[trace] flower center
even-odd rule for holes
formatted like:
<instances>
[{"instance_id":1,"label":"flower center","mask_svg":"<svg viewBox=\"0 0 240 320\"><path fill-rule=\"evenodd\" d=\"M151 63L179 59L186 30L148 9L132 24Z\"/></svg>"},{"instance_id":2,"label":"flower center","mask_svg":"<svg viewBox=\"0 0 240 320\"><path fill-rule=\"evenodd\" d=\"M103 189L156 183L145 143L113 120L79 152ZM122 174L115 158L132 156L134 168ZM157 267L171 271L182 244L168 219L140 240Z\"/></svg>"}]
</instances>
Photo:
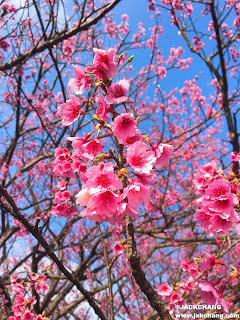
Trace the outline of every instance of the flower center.
<instances>
[{"instance_id":1,"label":"flower center","mask_svg":"<svg viewBox=\"0 0 240 320\"><path fill-rule=\"evenodd\" d=\"M73 113L74 117L78 117L80 112L80 106L79 106L76 108L75 109Z\"/></svg>"},{"instance_id":2,"label":"flower center","mask_svg":"<svg viewBox=\"0 0 240 320\"><path fill-rule=\"evenodd\" d=\"M104 174L101 174L98 179L98 181L99 185L100 185L104 188L110 187L109 186L110 183L109 182L108 176L107 178Z\"/></svg>"},{"instance_id":3,"label":"flower center","mask_svg":"<svg viewBox=\"0 0 240 320\"><path fill-rule=\"evenodd\" d=\"M102 62L106 64L108 64L109 61L108 56L107 57L106 55L102 57Z\"/></svg>"},{"instance_id":4,"label":"flower center","mask_svg":"<svg viewBox=\"0 0 240 320\"><path fill-rule=\"evenodd\" d=\"M130 120L125 118L123 118L122 124L123 128L124 126L125 128L129 126L130 122Z\"/></svg>"},{"instance_id":5,"label":"flower center","mask_svg":"<svg viewBox=\"0 0 240 320\"><path fill-rule=\"evenodd\" d=\"M119 86L117 87L116 88L114 94L114 95L116 98L124 96L124 94L123 89Z\"/></svg>"},{"instance_id":6,"label":"flower center","mask_svg":"<svg viewBox=\"0 0 240 320\"><path fill-rule=\"evenodd\" d=\"M136 157L134 157L132 161L134 165L139 166L139 165L143 165L144 163L144 158L143 158L140 156Z\"/></svg>"}]
</instances>

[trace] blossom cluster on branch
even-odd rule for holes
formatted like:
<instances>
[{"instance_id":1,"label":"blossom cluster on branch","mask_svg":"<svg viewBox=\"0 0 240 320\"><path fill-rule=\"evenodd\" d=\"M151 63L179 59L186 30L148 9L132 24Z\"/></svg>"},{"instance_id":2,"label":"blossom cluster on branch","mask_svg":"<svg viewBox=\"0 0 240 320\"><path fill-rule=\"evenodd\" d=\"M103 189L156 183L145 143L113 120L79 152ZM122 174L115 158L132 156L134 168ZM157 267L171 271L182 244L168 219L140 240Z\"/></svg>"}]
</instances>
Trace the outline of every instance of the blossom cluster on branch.
<instances>
[{"instance_id":1,"label":"blossom cluster on branch","mask_svg":"<svg viewBox=\"0 0 240 320\"><path fill-rule=\"evenodd\" d=\"M127 102L127 93L130 83L127 79L119 80L114 83L113 79L124 66L131 61L133 56L123 65L119 68L121 57L117 56L114 48L106 50L94 49L95 54L93 65L84 69L78 65L74 66L74 78L70 79L68 86L70 92L77 95L59 106L58 113L62 118L63 125L68 126L85 114L81 108L81 102L77 96L81 94L92 85L96 85L98 89L98 94L94 101L89 102L91 106L97 105L95 113L87 112L99 122L94 129L83 137L72 137L68 138L72 143L72 150L58 148L55 153L54 172L58 177L71 179L76 173L83 182L82 189L76 196L78 205L87 209L81 211L81 216L85 216L96 222L109 222L113 224L122 224L126 215L135 218L139 217L136 207L148 202L150 197L149 187L156 180L152 169L155 164L162 166L166 166L173 153L173 146L160 143L154 145L150 140L139 128L139 118L128 111ZM75 214L74 204L70 206L66 204L71 198L70 194L65 187L56 193L54 202L58 205L51 211L59 216ZM102 153L106 146L101 142L100 137L106 132L115 138L116 150L112 148ZM120 106L124 106L125 111L121 113Z\"/></svg>"},{"instance_id":2,"label":"blossom cluster on branch","mask_svg":"<svg viewBox=\"0 0 240 320\"><path fill-rule=\"evenodd\" d=\"M235 209L239 207L239 200L240 196L239 183L238 179L232 179L230 182L217 167L215 162L211 162L201 167L195 178L195 184L196 188L201 195L201 196L197 201L201 209L200 208L195 216L196 221L200 223L202 228L210 235L228 234L234 223L239 223L240 219L239 215Z\"/></svg>"}]
</instances>

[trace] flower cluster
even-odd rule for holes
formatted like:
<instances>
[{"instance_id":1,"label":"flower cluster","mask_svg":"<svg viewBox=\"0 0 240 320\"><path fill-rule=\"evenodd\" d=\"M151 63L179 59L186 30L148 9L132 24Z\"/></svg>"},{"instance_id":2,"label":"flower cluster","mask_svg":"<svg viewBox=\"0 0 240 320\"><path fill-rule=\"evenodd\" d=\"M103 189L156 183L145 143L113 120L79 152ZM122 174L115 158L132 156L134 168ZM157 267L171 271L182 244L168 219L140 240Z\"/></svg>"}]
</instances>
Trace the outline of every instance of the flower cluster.
<instances>
[{"instance_id":1,"label":"flower cluster","mask_svg":"<svg viewBox=\"0 0 240 320\"><path fill-rule=\"evenodd\" d=\"M30 292L30 288L28 283L23 281L24 280L19 281L18 276L14 275L11 279L11 287L13 292L15 296L15 300L13 306L12 304L13 315L8 318L8 320L48 320L48 318L44 316L44 312L37 315L33 309L33 305L35 305L37 301L36 301L35 297L29 296L24 298L25 290ZM46 276L42 276L35 274L30 274L29 277L30 282L38 293L45 292L48 288L46 281Z\"/></svg>"},{"instance_id":2,"label":"flower cluster","mask_svg":"<svg viewBox=\"0 0 240 320\"><path fill-rule=\"evenodd\" d=\"M204 302L210 305L221 305L224 312L228 312L228 306L222 295L226 288L226 284L231 279L223 279L224 277L220 278L222 279L218 278L213 282L207 280L197 280L198 289L198 293L199 293L203 301ZM199 271L204 273L204 274L208 279L210 269L216 265L228 267L222 260L217 259L214 255L209 253L207 250L203 250L204 256L199 262L197 258L197 260ZM219 289L215 287L218 285Z\"/></svg>"},{"instance_id":3,"label":"flower cluster","mask_svg":"<svg viewBox=\"0 0 240 320\"><path fill-rule=\"evenodd\" d=\"M76 203L85 208L81 212L81 216L86 216L94 221L115 223L123 223L125 215L137 218L138 214L136 207L148 202L150 197L149 186L156 180L153 171L153 165L163 166L167 165L173 153L173 146L166 144L158 143L154 145L147 136L143 135L138 127L138 120L133 114L128 112L126 103L128 99L127 92L129 88L129 82L126 78L113 83L113 79L118 73L118 65L120 61L114 49L110 47L107 51L94 48L95 55L92 66L85 68L74 66L74 77L69 81L68 88L70 92L80 95L93 84L97 85L99 91L91 103L94 110L93 116L98 123L95 129L89 134L85 133L84 138L74 137L67 138L72 142L72 150L57 148L55 153L54 170L56 176L64 178L58 184L59 191L55 193L54 201L56 205L51 212L59 216L68 216L75 213L74 206L70 205L71 193L67 190L65 179L72 180L77 176L82 180L82 188L76 197ZM80 98L72 95L69 100L58 107L58 113L62 118L63 125L68 126L85 113ZM101 154L105 146L98 138L104 129L115 137L116 150L111 149ZM116 108L122 104L126 111L122 113L117 113ZM88 167L91 160L93 167ZM112 121L108 123L111 115ZM97 136L92 135L97 131ZM88 109L88 114L92 111Z\"/></svg>"},{"instance_id":4,"label":"flower cluster","mask_svg":"<svg viewBox=\"0 0 240 320\"><path fill-rule=\"evenodd\" d=\"M163 299L169 303L169 307L171 308L175 308L176 306L180 306L185 304L185 301L180 294L176 291L171 288L168 283L163 283L157 287L157 292Z\"/></svg>"},{"instance_id":5,"label":"flower cluster","mask_svg":"<svg viewBox=\"0 0 240 320\"><path fill-rule=\"evenodd\" d=\"M0 48L4 50L2 51L7 51L7 50L10 45L5 39L1 38L0 39Z\"/></svg>"},{"instance_id":6,"label":"flower cluster","mask_svg":"<svg viewBox=\"0 0 240 320\"><path fill-rule=\"evenodd\" d=\"M219 234L228 234L230 229L232 228L234 222L239 222L240 220L238 213L235 211L234 207L238 205L238 199L237 195L233 192L231 183L226 179L216 167L215 163L211 163L202 167L199 174L196 176L195 183L197 190L199 190L203 197L197 200L201 208L195 216L195 220L200 223L202 228L210 235Z\"/></svg>"},{"instance_id":7,"label":"flower cluster","mask_svg":"<svg viewBox=\"0 0 240 320\"><path fill-rule=\"evenodd\" d=\"M172 288L167 282L157 286L157 293L169 303L169 307L178 307L184 305L185 301L183 297L185 293L192 295L196 289L201 297L202 301L207 304L212 306L215 305L220 305L223 312L228 312L228 304L225 300L222 294L226 288L226 284L228 283L231 278L239 278L240 273L233 267L226 265L223 261L218 259L212 254L205 250L203 250L204 256L203 258L195 258L193 262L190 260L181 260L181 266L183 271L187 272L189 276L190 276L188 280L178 283ZM213 266L217 265L225 266L225 268L230 268L234 270L230 274L230 279L228 273L227 277L224 281L224 277L218 278L214 281L204 280L199 280L199 276L204 272L205 277L208 277L208 273Z\"/></svg>"}]
</instances>

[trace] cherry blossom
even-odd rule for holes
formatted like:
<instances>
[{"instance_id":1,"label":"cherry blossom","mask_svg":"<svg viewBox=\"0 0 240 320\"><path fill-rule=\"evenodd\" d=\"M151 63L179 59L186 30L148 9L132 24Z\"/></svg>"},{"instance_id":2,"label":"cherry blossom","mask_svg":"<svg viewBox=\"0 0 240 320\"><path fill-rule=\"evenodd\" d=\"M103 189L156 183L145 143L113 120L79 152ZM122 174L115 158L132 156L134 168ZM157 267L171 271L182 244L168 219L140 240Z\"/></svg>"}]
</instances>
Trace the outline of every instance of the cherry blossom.
<instances>
[{"instance_id":1,"label":"cherry blossom","mask_svg":"<svg viewBox=\"0 0 240 320\"><path fill-rule=\"evenodd\" d=\"M62 104L58 107L58 111L59 115L63 118L62 121L63 125L68 126L78 119L80 116L81 115L85 114L84 113L81 109L81 102L77 97L73 96L71 96L71 99L66 102L67 103Z\"/></svg>"},{"instance_id":2,"label":"cherry blossom","mask_svg":"<svg viewBox=\"0 0 240 320\"><path fill-rule=\"evenodd\" d=\"M156 160L156 158L153 151L151 151L145 143L141 141L138 141L134 143L129 147L128 147L126 156L129 167L130 166L137 172L141 174L150 174L154 163Z\"/></svg>"},{"instance_id":3,"label":"cherry blossom","mask_svg":"<svg viewBox=\"0 0 240 320\"><path fill-rule=\"evenodd\" d=\"M107 121L108 121L109 116L108 118L108 115L109 107L107 103L105 101L104 97L102 95L98 95L96 98L96 100L98 107L96 111L96 113L102 120Z\"/></svg>"},{"instance_id":4,"label":"cherry blossom","mask_svg":"<svg viewBox=\"0 0 240 320\"><path fill-rule=\"evenodd\" d=\"M224 262L221 261L216 259L213 255L208 252L209 251L203 250L205 257L204 259L200 261L199 266L200 271L203 272L207 271L208 270L216 264L224 265Z\"/></svg>"},{"instance_id":5,"label":"cherry blossom","mask_svg":"<svg viewBox=\"0 0 240 320\"><path fill-rule=\"evenodd\" d=\"M124 197L126 196L128 200L128 202L131 206L136 207L134 206L139 206L143 203L147 203L149 201L150 197L150 193L148 188L142 184L136 181L133 181L128 187L124 189L123 196Z\"/></svg>"},{"instance_id":6,"label":"cherry blossom","mask_svg":"<svg viewBox=\"0 0 240 320\"><path fill-rule=\"evenodd\" d=\"M240 160L240 154L236 152L231 152L230 156L233 162L239 162Z\"/></svg>"},{"instance_id":7,"label":"cherry blossom","mask_svg":"<svg viewBox=\"0 0 240 320\"><path fill-rule=\"evenodd\" d=\"M115 255L120 255L124 252L124 248L119 241L115 243L113 247L113 251Z\"/></svg>"},{"instance_id":8,"label":"cherry blossom","mask_svg":"<svg viewBox=\"0 0 240 320\"><path fill-rule=\"evenodd\" d=\"M164 166L168 164L170 159L173 154L173 146L168 144L161 144L163 143L159 144L154 148L152 149L155 151L155 155L157 159L156 162L156 164L159 164L160 166Z\"/></svg>"},{"instance_id":9,"label":"cherry blossom","mask_svg":"<svg viewBox=\"0 0 240 320\"><path fill-rule=\"evenodd\" d=\"M235 212L234 206L238 205L238 199L236 195L231 192L231 186L229 181L221 179L215 179L208 187L205 191L205 195L197 201L201 204L201 208L195 216L196 221L200 222L202 227L206 232L210 234L221 233L228 233L234 222L239 222L240 218L236 211Z\"/></svg>"},{"instance_id":10,"label":"cherry blossom","mask_svg":"<svg viewBox=\"0 0 240 320\"><path fill-rule=\"evenodd\" d=\"M122 140L126 138L127 137L136 136L137 124L132 114L125 113L120 115L115 118L112 124L113 130L114 135L120 140Z\"/></svg>"},{"instance_id":11,"label":"cherry blossom","mask_svg":"<svg viewBox=\"0 0 240 320\"><path fill-rule=\"evenodd\" d=\"M132 144L137 141L141 141L142 139L142 135L141 131L137 129L135 134L131 136L129 135L128 135L125 137L121 139L118 140L122 143L122 144L126 146L130 146Z\"/></svg>"},{"instance_id":12,"label":"cherry blossom","mask_svg":"<svg viewBox=\"0 0 240 320\"><path fill-rule=\"evenodd\" d=\"M199 293L204 302L208 304L209 305L216 305L218 304L222 306L223 310L227 313L228 313L228 307L226 302L222 296L222 294L217 291L214 285L214 284L209 281L207 281L199 280L198 283L199 289Z\"/></svg>"},{"instance_id":13,"label":"cherry blossom","mask_svg":"<svg viewBox=\"0 0 240 320\"><path fill-rule=\"evenodd\" d=\"M118 216L119 212L118 211L119 208L118 205L122 200L122 196L107 189L105 190L99 190L101 191L92 188L89 192L90 197L87 201L87 209L81 212L82 217L83 216L87 216L94 221L102 222L104 221L108 221ZM79 196L78 198L78 202L80 205L83 204L83 201L79 201Z\"/></svg>"},{"instance_id":14,"label":"cherry blossom","mask_svg":"<svg viewBox=\"0 0 240 320\"><path fill-rule=\"evenodd\" d=\"M107 91L106 102L110 104L116 103L120 103L124 102L128 99L127 94L126 96L129 86L129 81L125 79L123 80L119 80L114 84L107 88Z\"/></svg>"},{"instance_id":15,"label":"cherry blossom","mask_svg":"<svg viewBox=\"0 0 240 320\"><path fill-rule=\"evenodd\" d=\"M113 165L110 163L103 164L103 163L98 166L94 166L88 169L86 173L87 183L86 181L85 187L89 189L94 188L103 189L118 190L122 188L122 184L117 180L117 176L114 174Z\"/></svg>"},{"instance_id":16,"label":"cherry blossom","mask_svg":"<svg viewBox=\"0 0 240 320\"><path fill-rule=\"evenodd\" d=\"M98 49L94 48L93 50L96 54L93 61L94 69L94 73L97 80L108 80L112 78L116 75L118 74L116 59L116 54L115 49L111 48L110 47L107 51L105 50Z\"/></svg>"},{"instance_id":17,"label":"cherry blossom","mask_svg":"<svg viewBox=\"0 0 240 320\"><path fill-rule=\"evenodd\" d=\"M168 283L166 283L159 285L157 288L157 293L162 296L170 297L173 291L173 290L169 285Z\"/></svg>"},{"instance_id":18,"label":"cherry blossom","mask_svg":"<svg viewBox=\"0 0 240 320\"><path fill-rule=\"evenodd\" d=\"M88 78L87 77L85 72L83 68L77 65L75 66L73 66L75 79L74 78L69 80L68 87L70 92L73 92L79 95L83 93L88 87L91 82L92 81Z\"/></svg>"}]
</instances>

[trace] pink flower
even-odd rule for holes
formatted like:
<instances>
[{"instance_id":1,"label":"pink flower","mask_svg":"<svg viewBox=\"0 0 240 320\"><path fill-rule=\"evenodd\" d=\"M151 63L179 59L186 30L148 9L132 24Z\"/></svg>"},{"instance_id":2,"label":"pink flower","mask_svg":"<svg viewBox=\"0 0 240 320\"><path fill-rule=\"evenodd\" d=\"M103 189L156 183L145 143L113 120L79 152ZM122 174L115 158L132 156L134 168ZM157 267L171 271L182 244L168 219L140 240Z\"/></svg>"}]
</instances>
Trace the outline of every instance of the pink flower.
<instances>
[{"instance_id":1,"label":"pink flower","mask_svg":"<svg viewBox=\"0 0 240 320\"><path fill-rule=\"evenodd\" d=\"M180 292L182 293L186 292L188 294L192 294L195 286L194 287L194 282L191 280L186 280L188 281L184 281L180 283L178 287Z\"/></svg>"},{"instance_id":2,"label":"pink flower","mask_svg":"<svg viewBox=\"0 0 240 320\"><path fill-rule=\"evenodd\" d=\"M65 180L60 178L58 182L57 186L61 191L66 189L66 181Z\"/></svg>"},{"instance_id":3,"label":"pink flower","mask_svg":"<svg viewBox=\"0 0 240 320\"><path fill-rule=\"evenodd\" d=\"M125 146L129 146L135 142L137 141L141 141L142 139L142 134L140 130L136 129L136 133L132 136L128 135L125 137L121 139L118 140Z\"/></svg>"},{"instance_id":4,"label":"pink flower","mask_svg":"<svg viewBox=\"0 0 240 320\"><path fill-rule=\"evenodd\" d=\"M110 47L107 51L94 48L93 50L96 54L93 61L95 77L97 81L104 80L108 80L114 77L114 75L117 75L118 73L116 60L115 49L111 48Z\"/></svg>"},{"instance_id":5,"label":"pink flower","mask_svg":"<svg viewBox=\"0 0 240 320\"><path fill-rule=\"evenodd\" d=\"M240 153L238 153L234 151L235 152L231 152L230 157L231 158L233 162L237 162L240 161Z\"/></svg>"},{"instance_id":6,"label":"pink flower","mask_svg":"<svg viewBox=\"0 0 240 320\"><path fill-rule=\"evenodd\" d=\"M166 283L159 285L156 291L157 291L158 294L162 296L169 297L170 297L173 291L173 289L167 284L169 283Z\"/></svg>"},{"instance_id":7,"label":"pink flower","mask_svg":"<svg viewBox=\"0 0 240 320\"><path fill-rule=\"evenodd\" d=\"M83 149L83 153L82 156L84 159L93 160L95 157L97 153L101 152L102 148L102 146L101 142L97 139L93 139L93 140L82 145Z\"/></svg>"},{"instance_id":8,"label":"pink flower","mask_svg":"<svg viewBox=\"0 0 240 320\"><path fill-rule=\"evenodd\" d=\"M87 141L89 137L89 135L87 135L87 136L83 138L75 137L68 137L68 141L72 141L72 145L75 151L74 156L75 160L78 157L83 160L93 160L97 153L98 153L102 150L102 146L101 142L97 139L96 138L88 142Z\"/></svg>"},{"instance_id":9,"label":"pink flower","mask_svg":"<svg viewBox=\"0 0 240 320\"><path fill-rule=\"evenodd\" d=\"M79 176L83 179L85 179L85 174L87 170L88 167L87 166L85 163L82 163L82 158L75 152L74 151L71 157L72 161L73 161L71 165L73 171L78 173Z\"/></svg>"},{"instance_id":10,"label":"pink flower","mask_svg":"<svg viewBox=\"0 0 240 320\"><path fill-rule=\"evenodd\" d=\"M141 141L137 141L129 147L127 149L126 160L127 158L128 165L135 169L138 173L142 174L143 173L147 174L151 173L152 168L154 161L155 163L156 158L153 151L149 150L149 149L145 143Z\"/></svg>"},{"instance_id":11,"label":"pink flower","mask_svg":"<svg viewBox=\"0 0 240 320\"><path fill-rule=\"evenodd\" d=\"M48 289L48 285L46 283L47 278L45 274L45 276L31 273L30 272L29 277L33 284L35 289L38 293L43 292Z\"/></svg>"},{"instance_id":12,"label":"pink flower","mask_svg":"<svg viewBox=\"0 0 240 320\"><path fill-rule=\"evenodd\" d=\"M207 271L208 270L213 266L216 264L219 264L224 265L224 263L222 261L218 260L212 255L208 252L208 251L204 250L203 251L205 255L205 257L204 259L200 261L199 266L200 271L203 272Z\"/></svg>"},{"instance_id":13,"label":"pink flower","mask_svg":"<svg viewBox=\"0 0 240 320\"><path fill-rule=\"evenodd\" d=\"M237 215L230 218L232 219L226 219L226 217L224 217L218 214L213 215L210 219L209 221L210 223L209 230L211 231L210 235L215 234L228 234L230 229L232 228L232 225L233 221L235 222L239 221L239 218L236 212L234 211L236 214Z\"/></svg>"},{"instance_id":14,"label":"pink flower","mask_svg":"<svg viewBox=\"0 0 240 320\"><path fill-rule=\"evenodd\" d=\"M23 294L24 290L24 286L20 283L12 283L12 290L13 294L17 295L22 294Z\"/></svg>"},{"instance_id":15,"label":"pink flower","mask_svg":"<svg viewBox=\"0 0 240 320\"><path fill-rule=\"evenodd\" d=\"M173 146L168 144L158 144L156 148L153 149L154 152L155 150L155 155L157 159L156 162L156 164L160 164L158 165L163 166L167 165L170 159L170 158L173 154Z\"/></svg>"},{"instance_id":16,"label":"pink flower","mask_svg":"<svg viewBox=\"0 0 240 320\"><path fill-rule=\"evenodd\" d=\"M129 87L129 81L125 79L124 80L120 80L108 87L107 90L106 102L110 104L116 103L120 103L125 102L128 98L126 95L127 91Z\"/></svg>"},{"instance_id":17,"label":"pink flower","mask_svg":"<svg viewBox=\"0 0 240 320\"><path fill-rule=\"evenodd\" d=\"M209 185L205 193L206 197L207 195L209 199L214 200L227 200L228 196L231 191L231 185L229 181L221 179L216 179Z\"/></svg>"},{"instance_id":18,"label":"pink flower","mask_svg":"<svg viewBox=\"0 0 240 320\"><path fill-rule=\"evenodd\" d=\"M103 163L98 166L94 166L88 169L86 175L87 179L87 183L85 185L86 188L93 188L106 189L117 190L122 188L122 184L117 180L117 176L114 173L113 168L113 164L109 163L103 164L105 163Z\"/></svg>"},{"instance_id":19,"label":"pink flower","mask_svg":"<svg viewBox=\"0 0 240 320\"><path fill-rule=\"evenodd\" d=\"M82 190L77 194L76 198L77 198L76 202L81 206L86 206L87 208L81 212L81 216L85 217L86 216L90 219L94 221L103 222L109 222L112 224L119 224L124 222L124 216L128 215L134 218L138 218L138 212L129 204L123 200L123 194L114 192L110 189L115 189L122 188L122 185L116 179L116 177L113 172L113 165L109 163L107 164L101 164L100 166L89 169L86 175L88 179Z\"/></svg>"},{"instance_id":20,"label":"pink flower","mask_svg":"<svg viewBox=\"0 0 240 320\"><path fill-rule=\"evenodd\" d=\"M98 95L96 98L96 101L98 105L98 110L97 108L96 113L102 120L107 121L108 121L108 114L107 114L109 110L109 106L108 105L105 101L103 96L102 95Z\"/></svg>"},{"instance_id":21,"label":"pink flower","mask_svg":"<svg viewBox=\"0 0 240 320\"><path fill-rule=\"evenodd\" d=\"M8 51L7 50L10 45L6 40L1 37L0 40L0 48L4 50L4 51Z\"/></svg>"},{"instance_id":22,"label":"pink flower","mask_svg":"<svg viewBox=\"0 0 240 320\"><path fill-rule=\"evenodd\" d=\"M73 216L74 215L78 214L78 212L74 206L70 207L66 204L59 204L56 206L54 206L50 212L50 213L60 217L66 217L68 218Z\"/></svg>"},{"instance_id":23,"label":"pink flower","mask_svg":"<svg viewBox=\"0 0 240 320\"><path fill-rule=\"evenodd\" d=\"M148 202L150 197L150 193L149 189L142 184L138 182L134 181L134 182L130 184L127 188L124 189L123 196L128 198L128 203L132 206L139 206L143 203L147 203Z\"/></svg>"},{"instance_id":24,"label":"pink flower","mask_svg":"<svg viewBox=\"0 0 240 320\"><path fill-rule=\"evenodd\" d=\"M202 41L201 42L198 36L194 36L193 41L194 46L195 44L194 49L195 50L197 50L198 51L203 49L205 45Z\"/></svg>"},{"instance_id":25,"label":"pink flower","mask_svg":"<svg viewBox=\"0 0 240 320\"><path fill-rule=\"evenodd\" d=\"M199 272L198 268L194 265L192 263L188 269L188 272L190 276L194 278L198 276Z\"/></svg>"},{"instance_id":26,"label":"pink flower","mask_svg":"<svg viewBox=\"0 0 240 320\"><path fill-rule=\"evenodd\" d=\"M117 203L121 201L123 199L119 195L115 193L110 190L102 190L96 193L93 191L94 193L90 200L89 205L91 207L95 210L99 212L100 212L104 211L106 215L116 211L117 209Z\"/></svg>"},{"instance_id":27,"label":"pink flower","mask_svg":"<svg viewBox=\"0 0 240 320\"><path fill-rule=\"evenodd\" d=\"M204 272L208 270L213 266L215 265L215 262L216 258L212 255L208 253L208 252L204 250L204 253L206 257L204 258L206 259L201 260L199 264L199 268L201 272Z\"/></svg>"},{"instance_id":28,"label":"pink flower","mask_svg":"<svg viewBox=\"0 0 240 320\"><path fill-rule=\"evenodd\" d=\"M91 135L86 135L85 137L81 138L77 137L79 136L73 137L69 137L66 139L72 142L72 146L74 150L78 153L78 155L84 152L83 145L83 144L87 143L87 141L90 136Z\"/></svg>"},{"instance_id":29,"label":"pink flower","mask_svg":"<svg viewBox=\"0 0 240 320\"><path fill-rule=\"evenodd\" d=\"M180 306L184 304L185 302L185 301L181 296L181 295L176 292L172 292L170 298L170 305L171 307Z\"/></svg>"},{"instance_id":30,"label":"pink flower","mask_svg":"<svg viewBox=\"0 0 240 320\"><path fill-rule=\"evenodd\" d=\"M83 68L77 65L75 66L73 66L74 72L74 77L75 75L76 79L70 79L70 80L68 84L69 91L72 92L76 93L78 95L83 93L88 87L91 82L91 80L87 78L87 77Z\"/></svg>"},{"instance_id":31,"label":"pink flower","mask_svg":"<svg viewBox=\"0 0 240 320\"><path fill-rule=\"evenodd\" d=\"M18 279L18 275L16 274L12 276L11 279L11 283L16 282Z\"/></svg>"},{"instance_id":32,"label":"pink flower","mask_svg":"<svg viewBox=\"0 0 240 320\"><path fill-rule=\"evenodd\" d=\"M83 207L84 206L88 206L90 200L92 196L91 194L90 196L89 190L85 188L83 188L76 196L76 203Z\"/></svg>"},{"instance_id":33,"label":"pink flower","mask_svg":"<svg viewBox=\"0 0 240 320\"><path fill-rule=\"evenodd\" d=\"M119 241L115 243L113 247L114 256L115 254L116 256L122 254L124 252L124 248Z\"/></svg>"},{"instance_id":34,"label":"pink flower","mask_svg":"<svg viewBox=\"0 0 240 320\"><path fill-rule=\"evenodd\" d=\"M28 310L26 311L25 312L21 318L23 320L32 320L34 318L34 314L33 314Z\"/></svg>"},{"instance_id":35,"label":"pink flower","mask_svg":"<svg viewBox=\"0 0 240 320\"><path fill-rule=\"evenodd\" d=\"M107 221L109 222L116 223L123 220L122 210L119 211L118 203L122 202L122 196L115 193L110 190L100 190L92 188L89 190L89 194L85 189L84 194L80 191L78 195L78 202L80 205L87 204L87 209L81 212L81 216L88 216L91 220L101 222ZM120 218L116 217L120 214Z\"/></svg>"},{"instance_id":36,"label":"pink flower","mask_svg":"<svg viewBox=\"0 0 240 320\"><path fill-rule=\"evenodd\" d=\"M121 204L121 208L123 215L123 216L127 215L133 218L137 219L138 217L138 211L133 207L129 204L124 201L123 200L120 204L119 202L119 208Z\"/></svg>"},{"instance_id":37,"label":"pink flower","mask_svg":"<svg viewBox=\"0 0 240 320\"><path fill-rule=\"evenodd\" d=\"M199 280L198 283L199 289L199 293L204 302L208 304L209 305L215 305L220 304L225 312L228 313L228 307L226 302L223 298L221 293L217 292L217 291L213 283L212 283L208 281Z\"/></svg>"},{"instance_id":38,"label":"pink flower","mask_svg":"<svg viewBox=\"0 0 240 320\"><path fill-rule=\"evenodd\" d=\"M125 113L120 115L115 118L112 124L113 130L114 135L119 139L121 140L126 138L128 136L134 136L136 133L137 128L137 124L133 115L131 114Z\"/></svg>"},{"instance_id":39,"label":"pink flower","mask_svg":"<svg viewBox=\"0 0 240 320\"><path fill-rule=\"evenodd\" d=\"M17 295L16 296L16 300L14 305L12 305L12 310L14 311L14 315L17 317L22 315L25 308L24 305L25 300L23 296Z\"/></svg>"},{"instance_id":40,"label":"pink flower","mask_svg":"<svg viewBox=\"0 0 240 320\"><path fill-rule=\"evenodd\" d=\"M190 260L183 260L185 259L181 260L181 268L182 266L183 271L187 271L190 275L191 276L195 278L199 273L198 269L197 268L194 264L192 264Z\"/></svg>"},{"instance_id":41,"label":"pink flower","mask_svg":"<svg viewBox=\"0 0 240 320\"><path fill-rule=\"evenodd\" d=\"M216 164L213 160L212 162L200 167L199 172L195 175L194 179L194 183L196 188L199 192L200 194L204 194L208 186L212 181L221 177L221 173L220 172L217 168Z\"/></svg>"},{"instance_id":42,"label":"pink flower","mask_svg":"<svg viewBox=\"0 0 240 320\"><path fill-rule=\"evenodd\" d=\"M136 174L137 178L138 181L147 186L150 185L154 184L157 178L157 176L152 173L154 172L151 172L147 174L143 173L140 174Z\"/></svg>"},{"instance_id":43,"label":"pink flower","mask_svg":"<svg viewBox=\"0 0 240 320\"><path fill-rule=\"evenodd\" d=\"M70 100L67 100L67 102L62 104L58 107L58 112L63 119L62 120L62 124L66 126L68 126L78 119L80 116L81 115L85 114L84 113L81 109L80 111L81 106L81 102L80 101L77 97L73 96L72 95Z\"/></svg>"},{"instance_id":44,"label":"pink flower","mask_svg":"<svg viewBox=\"0 0 240 320\"><path fill-rule=\"evenodd\" d=\"M231 185L229 181L223 179L223 178L218 178L209 183L208 187L207 189L205 185L205 195L198 200L200 204L201 208L198 212L195 217L196 220L201 223L201 227L210 235L221 233L229 233L229 231L232 226L233 222L239 222L240 218L234 208L238 203L238 199L236 195L231 192Z\"/></svg>"},{"instance_id":45,"label":"pink flower","mask_svg":"<svg viewBox=\"0 0 240 320\"><path fill-rule=\"evenodd\" d=\"M232 194L229 194L225 196L225 199L218 199L214 201L209 202L208 205L208 209L217 213L222 213L226 216L224 217L229 217L233 212L234 211L233 196ZM206 203L206 198L203 202L203 205L207 204Z\"/></svg>"}]
</instances>

